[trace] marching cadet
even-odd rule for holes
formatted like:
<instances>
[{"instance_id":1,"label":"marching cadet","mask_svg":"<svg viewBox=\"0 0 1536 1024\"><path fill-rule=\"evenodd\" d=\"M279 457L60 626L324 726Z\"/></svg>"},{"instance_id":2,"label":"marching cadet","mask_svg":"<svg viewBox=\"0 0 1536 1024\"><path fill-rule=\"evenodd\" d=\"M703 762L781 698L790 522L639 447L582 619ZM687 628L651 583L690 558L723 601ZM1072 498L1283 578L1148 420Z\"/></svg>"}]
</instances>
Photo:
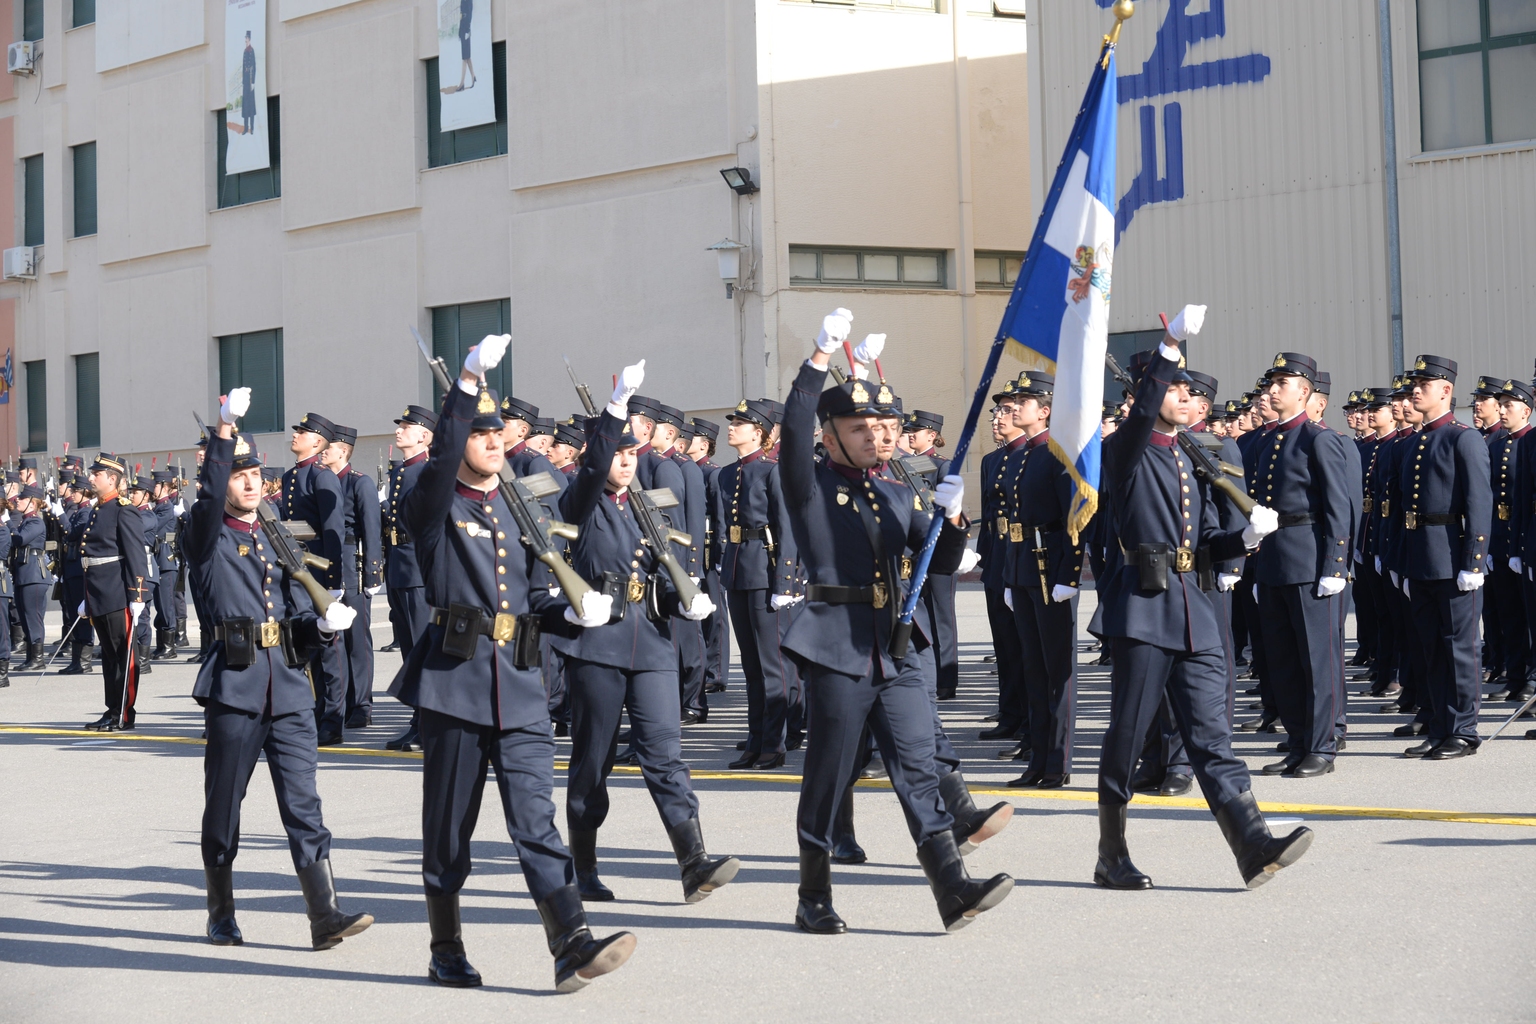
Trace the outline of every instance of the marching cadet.
<instances>
[{"instance_id":1,"label":"marching cadet","mask_svg":"<svg viewBox=\"0 0 1536 1024\"><path fill-rule=\"evenodd\" d=\"M500 409L503 426L503 439L507 463L518 478L547 471L563 489L566 477L558 472L543 452L548 447L541 442L538 447L533 444L535 424L540 420L538 407L511 396L502 398Z\"/></svg>"},{"instance_id":2,"label":"marching cadet","mask_svg":"<svg viewBox=\"0 0 1536 1024\"><path fill-rule=\"evenodd\" d=\"M84 577L84 598L76 613L88 616L100 646L106 709L100 719L84 727L95 732L134 728L138 677L134 664L132 636L148 599L148 559L143 543L144 531L139 512L120 494L128 475L126 464L114 455L101 452L89 468L89 481L98 499L85 524L80 544Z\"/></svg>"},{"instance_id":3,"label":"marching cadet","mask_svg":"<svg viewBox=\"0 0 1536 1024\"><path fill-rule=\"evenodd\" d=\"M374 662L371 629L371 601L381 587L383 570L380 535L381 518L377 484L369 475L357 471L351 463L357 436L356 429L338 424L335 428L335 438L325 450L320 461L336 475L341 486L344 527L342 586L345 602L357 615L342 639L345 692L345 728L360 729L371 725Z\"/></svg>"},{"instance_id":4,"label":"marching cadet","mask_svg":"<svg viewBox=\"0 0 1536 1024\"><path fill-rule=\"evenodd\" d=\"M155 648L148 660L175 660L177 656L177 621L175 600L180 563L178 548L178 515L173 503L174 473L168 470L152 472L152 514L155 524L156 536L153 551L159 578L154 594L154 610Z\"/></svg>"},{"instance_id":5,"label":"marching cadet","mask_svg":"<svg viewBox=\"0 0 1536 1024\"><path fill-rule=\"evenodd\" d=\"M129 499L140 514L146 558L147 574L145 581L149 591L149 608L153 608L158 597L160 575L157 554L158 526L151 500L154 485L151 476L137 472L131 479L129 487ZM153 671L150 662L152 612L137 618L134 633L134 671L139 675L149 674Z\"/></svg>"},{"instance_id":6,"label":"marching cadet","mask_svg":"<svg viewBox=\"0 0 1536 1024\"><path fill-rule=\"evenodd\" d=\"M582 467L559 500L564 520L579 525L579 535L569 546L571 565L582 579L603 580L605 592L615 595L613 611L598 624L585 623L578 637L553 641L564 655L570 695L572 751L567 783L567 823L581 899L599 901L613 900L597 869L596 838L609 810L607 779L615 762L620 713L627 709L636 752L646 784L664 824L679 864L685 902L696 903L733 879L741 866L736 857L709 858L702 836L698 803L682 758L677 659L668 631L675 615L697 624L714 610L706 594L699 592L683 608L633 510L642 458L640 439L624 430L625 424L652 417L637 414L632 402L644 376L644 362L625 369L604 412L591 427ZM659 459L652 482L664 479L662 469L680 478L676 465ZM688 566L687 551L673 551L680 564Z\"/></svg>"},{"instance_id":7,"label":"marching cadet","mask_svg":"<svg viewBox=\"0 0 1536 1024\"><path fill-rule=\"evenodd\" d=\"M1495 506L1490 545L1487 604L1500 606L1495 621L1502 634L1505 663L1498 668L1505 679L1501 691L1504 698L1522 703L1531 696L1532 648L1529 618L1531 614L1522 591L1522 577L1516 566L1519 562L1518 507L1521 439L1531 432L1530 419L1534 401L1532 387L1523 381L1507 380L1497 389L1503 432L1490 446L1491 476ZM1501 693L1495 692L1488 699L1498 699Z\"/></svg>"},{"instance_id":8,"label":"marching cadet","mask_svg":"<svg viewBox=\"0 0 1536 1024\"><path fill-rule=\"evenodd\" d=\"M812 356L799 370L783 415L781 481L796 545L809 580L806 606L789 629L782 648L799 661L806 676L809 743L797 816L801 871L796 926L813 934L843 934L847 927L832 905L830 866L834 827L867 723L875 737L903 809L946 930L954 931L1006 898L1014 880L1002 873L983 883L969 878L943 799L935 760L934 709L920 661L898 631L897 613L903 597L899 566L903 555L924 545L930 518L873 474L881 460L878 422L894 414L894 404L857 378L823 391L831 355L849 334L851 315L841 309L825 318ZM966 546L962 479L950 474L938 486L934 499L947 518L932 559L932 572L955 572ZM819 465L814 457L818 418L829 461ZM927 638L913 632L909 643L924 647Z\"/></svg>"},{"instance_id":9,"label":"marching cadet","mask_svg":"<svg viewBox=\"0 0 1536 1024\"><path fill-rule=\"evenodd\" d=\"M0 617L0 622L4 622L9 615L15 594L9 562L9 558L13 540L10 524L13 518L10 508L11 502L9 498L0 499L0 528ZM0 688L8 687L11 664L10 652L6 651L0 658Z\"/></svg>"},{"instance_id":10,"label":"marching cadet","mask_svg":"<svg viewBox=\"0 0 1536 1024\"><path fill-rule=\"evenodd\" d=\"M1402 688L1398 680L1395 599L1400 595L1380 568L1387 522L1383 512L1393 445L1397 438L1397 424L1392 412L1391 388L1372 387L1360 390L1362 427L1370 432L1362 444L1364 478L1360 525L1356 532L1358 557L1357 574L1357 631L1361 636L1361 646L1369 649L1372 684L1367 693L1371 697L1396 696Z\"/></svg>"},{"instance_id":11,"label":"marching cadet","mask_svg":"<svg viewBox=\"0 0 1536 1024\"><path fill-rule=\"evenodd\" d=\"M44 618L49 589L54 581L46 565L45 550L47 529L41 514L45 493L34 484L23 483L15 501L16 514L10 524L13 539L10 561L16 594L15 600L22 626L27 657L17 671L41 671L44 667Z\"/></svg>"},{"instance_id":12,"label":"marching cadet","mask_svg":"<svg viewBox=\"0 0 1536 1024\"><path fill-rule=\"evenodd\" d=\"M1473 424L1484 438L1490 441L1503 430L1499 394L1504 379L1481 375L1471 393L1471 405L1473 417Z\"/></svg>"},{"instance_id":13,"label":"marching cadet","mask_svg":"<svg viewBox=\"0 0 1536 1024\"><path fill-rule=\"evenodd\" d=\"M585 444L583 428L572 419L557 424L552 444L548 456L553 466L567 476L574 475L578 468L577 458Z\"/></svg>"},{"instance_id":14,"label":"marching cadet","mask_svg":"<svg viewBox=\"0 0 1536 1024\"><path fill-rule=\"evenodd\" d=\"M1412 382L1412 405L1423 417L1423 429L1408 448L1413 458L1403 460L1397 489L1403 497L1402 556L1404 586L1411 603L1414 626L1425 651L1426 679L1430 709L1426 738L1404 754L1431 760L1453 759L1475 753L1481 741L1477 729L1481 681L1478 669L1479 592L1485 581L1493 510L1486 445L1479 434L1453 418L1456 361L1440 356L1420 355L1407 375Z\"/></svg>"},{"instance_id":15,"label":"marching cadet","mask_svg":"<svg viewBox=\"0 0 1536 1024\"><path fill-rule=\"evenodd\" d=\"M213 642L213 623L208 619L201 593L194 587L190 588L194 611L198 620L200 636L198 652L188 660L193 664L200 664L204 661ZM206 452L208 437L205 431L196 442L195 453L195 466L199 472L206 459ZM186 509L182 515L182 523L183 535L190 523L190 509ZM264 485L267 479L269 470L263 466L261 477Z\"/></svg>"},{"instance_id":16,"label":"marching cadet","mask_svg":"<svg viewBox=\"0 0 1536 1024\"><path fill-rule=\"evenodd\" d=\"M707 528L708 509L705 478L703 472L678 444L688 420L681 410L657 402L652 447L659 456L674 463L680 470L683 480L683 492L677 495L682 513L682 528L691 538L690 551L694 553L688 573L702 586L706 568L703 554ZM677 652L683 725L705 723L708 718L708 704L704 689L705 652L703 624L684 621L671 623L672 642Z\"/></svg>"},{"instance_id":17,"label":"marching cadet","mask_svg":"<svg viewBox=\"0 0 1536 1024\"><path fill-rule=\"evenodd\" d=\"M386 593L393 617L400 622L400 651L403 661L409 658L411 648L426 630L428 609L424 592L424 582L414 543L402 517L404 501L424 469L437 424L436 413L421 406L409 405L396 422L395 444L403 459L392 464L383 515L383 530L388 545L385 571ZM420 749L418 714L414 713L405 732L386 743L386 749L399 750Z\"/></svg>"},{"instance_id":18,"label":"marching cadet","mask_svg":"<svg viewBox=\"0 0 1536 1024\"><path fill-rule=\"evenodd\" d=\"M739 457L718 471L712 519L720 548L719 578L735 633L746 688L748 732L742 757L727 766L732 769L773 769L784 765L789 728L789 708L800 688L799 672L780 648L801 597L797 595L796 568L798 557L783 498L779 466L765 459L764 445L774 425L771 408L760 400L743 400L727 417L727 441Z\"/></svg>"},{"instance_id":19,"label":"marching cadet","mask_svg":"<svg viewBox=\"0 0 1536 1024\"><path fill-rule=\"evenodd\" d=\"M1025 373L1008 382L991 398L995 405L991 425L994 442L999 446L982 458L980 477L982 492L982 522L977 550L981 558L982 580L995 655L999 689L997 725L980 732L978 740L1018 741L1016 747L999 755L1001 759L1027 760L1031 756L1028 700L1022 675L1023 655L1011 605L1012 598L1008 587L1011 486L1026 455L1028 439L1017 418L1030 416L1024 397L1017 392Z\"/></svg>"},{"instance_id":20,"label":"marching cadet","mask_svg":"<svg viewBox=\"0 0 1536 1024\"><path fill-rule=\"evenodd\" d=\"M720 559L724 544L715 514L718 498L718 478L721 468L712 461L718 441L720 425L710 420L696 417L691 420L693 435L687 453L698 465L705 479L707 517L704 566L707 591L717 610L703 624L706 653L704 676L704 693L724 692L728 675L730 624L726 597L720 579Z\"/></svg>"},{"instance_id":21,"label":"marching cadet","mask_svg":"<svg viewBox=\"0 0 1536 1024\"><path fill-rule=\"evenodd\" d=\"M1240 533L1221 531L1205 484L1196 479L1176 440L1176 431L1195 416L1186 379L1180 368L1179 343L1199 332L1205 307L1187 306L1170 322L1164 339L1141 377L1135 403L1123 424L1104 445L1104 478L1125 556L1119 570L1101 585L1105 629L1114 646L1110 723L1103 742L1099 778L1099 856L1093 879L1111 889L1147 889L1153 882L1131 862L1125 837L1130 774L1143 737L1166 691L1173 703L1203 794L1233 852L1247 887L1254 888L1300 858L1314 836L1303 826L1284 838L1272 837L1253 796L1247 767L1232 754L1227 678L1218 623L1211 603L1189 592L1199 586L1194 569L1198 550L1207 546L1211 560L1222 561L1252 550L1276 529L1276 513L1260 504Z\"/></svg>"},{"instance_id":22,"label":"marching cadet","mask_svg":"<svg viewBox=\"0 0 1536 1024\"><path fill-rule=\"evenodd\" d=\"M553 444L556 423L553 417L538 417L530 423L530 430L526 443L527 447L534 451L547 457Z\"/></svg>"},{"instance_id":23,"label":"marching cadet","mask_svg":"<svg viewBox=\"0 0 1536 1024\"><path fill-rule=\"evenodd\" d=\"M71 645L71 662L57 673L68 676L90 672L90 653L93 642L89 621L77 612L84 599L84 571L81 561L80 545L91 508L83 469L61 471L60 480L64 511L60 518L64 531L63 551L61 559L62 601L62 628Z\"/></svg>"},{"instance_id":24,"label":"marching cadet","mask_svg":"<svg viewBox=\"0 0 1536 1024\"><path fill-rule=\"evenodd\" d=\"M950 700L957 695L959 676L958 629L955 605L955 575L929 575L922 598L928 609L935 633L933 649L935 659L937 700ZM904 424L906 439L911 455L929 458L936 468L923 475L930 491L945 476L949 474L950 462L939 453L944 444L942 433L944 419L941 414L914 409Z\"/></svg>"},{"instance_id":25,"label":"marching cadet","mask_svg":"<svg viewBox=\"0 0 1536 1024\"><path fill-rule=\"evenodd\" d=\"M1416 713L1414 721L1394 729L1394 736L1404 737L1424 734L1428 728L1430 713L1424 642L1414 623L1411 602L1402 584L1407 572L1404 547L1404 509L1408 495L1401 490L1403 471L1417 442L1425 418L1412 403L1412 381L1406 375L1396 378L1394 389L1394 415L1399 425L1398 437L1390 452L1390 463L1386 466L1387 488L1381 501L1385 521L1382 541L1383 567L1392 584L1393 612L1397 618L1394 631L1401 648L1398 654L1400 689L1396 700L1381 707L1382 713Z\"/></svg>"},{"instance_id":26,"label":"marching cadet","mask_svg":"<svg viewBox=\"0 0 1536 1024\"><path fill-rule=\"evenodd\" d=\"M244 939L235 917L233 863L239 851L241 806L258 757L265 754L307 911L313 950L330 949L373 924L370 914L345 914L338 906L330 857L331 834L324 825L316 784L317 737L310 683L304 671L304 650L327 642L350 625L354 612L338 600L320 618L310 597L281 564L256 514L262 499L261 461L248 435L235 434L234 424L249 408L250 388L237 388L221 404L220 419L203 464L188 537L187 559L214 624L214 642L201 668L192 694L206 710L205 801L201 843L208 899L207 937L214 945L242 945Z\"/></svg>"},{"instance_id":27,"label":"marching cadet","mask_svg":"<svg viewBox=\"0 0 1536 1024\"><path fill-rule=\"evenodd\" d=\"M289 449L298 461L282 475L280 517L284 520L302 520L315 532L307 547L329 562L329 569L314 573L334 598L341 598L345 524L341 485L336 476L320 462L320 456L336 436L335 426L329 418L308 412L294 427ZM346 682L343 646L333 640L318 646L312 656L310 669L315 685L315 711L321 745L326 746L342 741Z\"/></svg>"}]
</instances>

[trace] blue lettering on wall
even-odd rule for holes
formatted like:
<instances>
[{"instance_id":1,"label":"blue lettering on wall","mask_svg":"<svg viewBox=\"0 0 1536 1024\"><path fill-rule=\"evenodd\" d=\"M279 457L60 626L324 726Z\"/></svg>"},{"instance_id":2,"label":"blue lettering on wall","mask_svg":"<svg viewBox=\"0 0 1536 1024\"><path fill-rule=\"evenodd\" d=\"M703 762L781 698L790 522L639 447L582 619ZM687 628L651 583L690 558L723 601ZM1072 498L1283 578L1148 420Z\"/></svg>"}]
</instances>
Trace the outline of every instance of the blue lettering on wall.
<instances>
[{"instance_id":1,"label":"blue lettering on wall","mask_svg":"<svg viewBox=\"0 0 1536 1024\"><path fill-rule=\"evenodd\" d=\"M1137 208L1154 203L1173 202L1184 197L1182 138L1182 111L1179 103L1171 102L1163 106L1165 157L1163 177L1158 177L1157 143L1154 105L1143 105L1138 109L1141 150L1141 166L1127 193L1119 201L1116 212L1116 245Z\"/></svg>"}]
</instances>

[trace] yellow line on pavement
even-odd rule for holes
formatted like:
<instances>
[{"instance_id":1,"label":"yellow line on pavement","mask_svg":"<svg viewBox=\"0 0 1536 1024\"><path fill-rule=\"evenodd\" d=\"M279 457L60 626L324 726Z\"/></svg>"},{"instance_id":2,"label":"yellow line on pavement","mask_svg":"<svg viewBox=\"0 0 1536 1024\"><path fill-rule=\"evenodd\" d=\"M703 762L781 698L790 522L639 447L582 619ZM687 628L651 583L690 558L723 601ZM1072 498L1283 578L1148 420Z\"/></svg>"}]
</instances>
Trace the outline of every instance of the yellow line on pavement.
<instances>
[{"instance_id":1,"label":"yellow line on pavement","mask_svg":"<svg viewBox=\"0 0 1536 1024\"><path fill-rule=\"evenodd\" d=\"M1281 802L1260 802L1260 809L1266 813L1404 820L1439 821L1457 823L1536 827L1536 815L1401 808L1391 808ZM136 731L105 733L77 729L0 725L0 733L62 738L71 737L119 741L134 741L199 746L207 742L198 738L142 733ZM1097 803L1097 791L1083 789L1031 790L975 786L971 791L974 796L999 796L1013 799ZM801 784L803 776L787 773L690 770L693 779ZM422 754L361 747L342 746L320 748L322 754L410 760L420 760ZM1165 797L1137 795L1133 801L1137 806L1200 809L1208 808L1204 800L1196 797ZM859 780L860 788L892 789L887 779ZM639 767L620 765L613 768L616 774L640 775ZM556 769L568 769L568 761L555 761Z\"/></svg>"}]
</instances>

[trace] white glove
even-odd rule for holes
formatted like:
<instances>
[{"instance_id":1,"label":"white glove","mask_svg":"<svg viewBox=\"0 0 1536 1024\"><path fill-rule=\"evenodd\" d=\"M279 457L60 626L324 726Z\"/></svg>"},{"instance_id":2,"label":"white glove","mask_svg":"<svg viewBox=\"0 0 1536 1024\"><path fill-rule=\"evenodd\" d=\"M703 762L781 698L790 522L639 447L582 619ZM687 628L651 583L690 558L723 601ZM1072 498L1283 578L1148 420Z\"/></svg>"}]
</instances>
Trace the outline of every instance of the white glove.
<instances>
[{"instance_id":1,"label":"white glove","mask_svg":"<svg viewBox=\"0 0 1536 1024\"><path fill-rule=\"evenodd\" d=\"M1476 590L1482 587L1485 581L1484 575L1480 572L1464 571L1459 572L1456 578L1457 587L1462 592L1468 592Z\"/></svg>"},{"instance_id":2,"label":"white glove","mask_svg":"<svg viewBox=\"0 0 1536 1024\"><path fill-rule=\"evenodd\" d=\"M967 548L963 554L956 574L967 574L974 570L979 564L981 559L979 553L973 549Z\"/></svg>"},{"instance_id":3,"label":"white glove","mask_svg":"<svg viewBox=\"0 0 1536 1024\"><path fill-rule=\"evenodd\" d=\"M855 379L862 380L869 380L869 372L866 366L856 361L853 366L852 374Z\"/></svg>"},{"instance_id":4,"label":"white glove","mask_svg":"<svg viewBox=\"0 0 1536 1024\"><path fill-rule=\"evenodd\" d=\"M833 353L847 338L851 330L852 313L846 309L841 307L824 317L822 328L816 340L816 345L819 351L825 354Z\"/></svg>"},{"instance_id":5,"label":"white glove","mask_svg":"<svg viewBox=\"0 0 1536 1024\"><path fill-rule=\"evenodd\" d=\"M250 405L251 389L246 387L232 389L221 404L220 411L220 417L223 423L232 425L247 413Z\"/></svg>"},{"instance_id":6,"label":"white glove","mask_svg":"<svg viewBox=\"0 0 1536 1024\"><path fill-rule=\"evenodd\" d=\"M338 632L344 632L350 628L356 616L356 611L340 600L335 600L329 606L324 617L320 621L320 628L324 631L333 633Z\"/></svg>"},{"instance_id":7,"label":"white glove","mask_svg":"<svg viewBox=\"0 0 1536 1024\"><path fill-rule=\"evenodd\" d=\"M1278 529L1278 514L1267 506L1256 505L1249 516L1249 524L1243 528L1242 538L1245 544L1250 550L1256 547L1262 539Z\"/></svg>"},{"instance_id":8,"label":"white glove","mask_svg":"<svg viewBox=\"0 0 1536 1024\"><path fill-rule=\"evenodd\" d=\"M1223 592L1231 591L1242 577L1238 574L1224 573L1219 573L1217 579L1218 589Z\"/></svg>"},{"instance_id":9,"label":"white glove","mask_svg":"<svg viewBox=\"0 0 1536 1024\"><path fill-rule=\"evenodd\" d=\"M504 356L511 339L510 334L485 336L479 344L471 348L465 359L464 369L473 376L482 377L490 370L496 367Z\"/></svg>"},{"instance_id":10,"label":"white glove","mask_svg":"<svg viewBox=\"0 0 1536 1024\"><path fill-rule=\"evenodd\" d=\"M0 522L8 523L10 520L9 510L7 510L0 514Z\"/></svg>"},{"instance_id":11,"label":"white glove","mask_svg":"<svg viewBox=\"0 0 1536 1024\"><path fill-rule=\"evenodd\" d=\"M367 597L371 599L379 593L382 587L378 586L368 587L364 588L364 592Z\"/></svg>"},{"instance_id":12,"label":"white glove","mask_svg":"<svg viewBox=\"0 0 1536 1024\"><path fill-rule=\"evenodd\" d=\"M387 486L381 485L378 490L377 495L378 500L382 503L388 500L388 491Z\"/></svg>"},{"instance_id":13,"label":"white glove","mask_svg":"<svg viewBox=\"0 0 1536 1024\"><path fill-rule=\"evenodd\" d=\"M1520 557L1516 556L1508 560L1508 567L1517 574L1523 572L1523 564Z\"/></svg>"},{"instance_id":14,"label":"white glove","mask_svg":"<svg viewBox=\"0 0 1536 1024\"><path fill-rule=\"evenodd\" d=\"M55 516L63 516L64 509L61 502L56 500L51 503L50 507Z\"/></svg>"},{"instance_id":15,"label":"white glove","mask_svg":"<svg viewBox=\"0 0 1536 1024\"><path fill-rule=\"evenodd\" d=\"M1012 588L1006 588L1003 593L1003 599L1006 607L1011 610L1014 608L1013 596L1012 595Z\"/></svg>"},{"instance_id":16,"label":"white glove","mask_svg":"<svg viewBox=\"0 0 1536 1024\"><path fill-rule=\"evenodd\" d=\"M684 618L690 621L703 621L716 611L715 606L706 594L701 592L695 596L690 606L682 613Z\"/></svg>"},{"instance_id":17,"label":"white glove","mask_svg":"<svg viewBox=\"0 0 1536 1024\"><path fill-rule=\"evenodd\" d=\"M78 606L77 611L77 615L82 617L86 615L86 609L85 602L81 601Z\"/></svg>"},{"instance_id":18,"label":"white glove","mask_svg":"<svg viewBox=\"0 0 1536 1024\"><path fill-rule=\"evenodd\" d=\"M619 419L628 419L628 400L637 393L644 380L645 374L645 360L641 359L637 364L625 367L619 376L608 406L606 410Z\"/></svg>"},{"instance_id":19,"label":"white glove","mask_svg":"<svg viewBox=\"0 0 1536 1024\"><path fill-rule=\"evenodd\" d=\"M1380 556L1374 556L1374 564L1375 570L1379 575L1382 571L1382 565Z\"/></svg>"},{"instance_id":20,"label":"white glove","mask_svg":"<svg viewBox=\"0 0 1536 1024\"><path fill-rule=\"evenodd\" d=\"M772 610L779 611L792 606L803 600L803 597L799 595L793 595L773 594L770 599L770 603Z\"/></svg>"},{"instance_id":21,"label":"white glove","mask_svg":"<svg viewBox=\"0 0 1536 1024\"><path fill-rule=\"evenodd\" d=\"M145 602L132 602L130 605L132 624L135 626L143 612L145 607Z\"/></svg>"},{"instance_id":22,"label":"white glove","mask_svg":"<svg viewBox=\"0 0 1536 1024\"><path fill-rule=\"evenodd\" d=\"M879 358L883 350L886 340L886 334L870 334L853 350L854 358L858 363L868 364Z\"/></svg>"},{"instance_id":23,"label":"white glove","mask_svg":"<svg viewBox=\"0 0 1536 1024\"><path fill-rule=\"evenodd\" d=\"M1203 305L1186 305L1173 319L1169 324L1167 330L1168 335L1177 341L1182 342L1193 336L1198 335L1202 327L1207 308Z\"/></svg>"},{"instance_id":24,"label":"white glove","mask_svg":"<svg viewBox=\"0 0 1536 1024\"><path fill-rule=\"evenodd\" d=\"M965 488L963 478L955 474L949 474L942 479L935 489L934 494L935 503L944 509L947 517L953 519L962 513Z\"/></svg>"},{"instance_id":25,"label":"white glove","mask_svg":"<svg viewBox=\"0 0 1536 1024\"><path fill-rule=\"evenodd\" d=\"M1318 580L1317 591L1317 597L1324 598L1335 596L1345 590L1346 580L1342 577L1323 577Z\"/></svg>"},{"instance_id":26,"label":"white glove","mask_svg":"<svg viewBox=\"0 0 1536 1024\"><path fill-rule=\"evenodd\" d=\"M595 628L607 625L611 616L613 599L611 595L589 590L582 598L580 613L573 607L567 607L563 614L567 622L587 628Z\"/></svg>"},{"instance_id":27,"label":"white glove","mask_svg":"<svg viewBox=\"0 0 1536 1024\"><path fill-rule=\"evenodd\" d=\"M1060 603L1064 603L1068 602L1077 596L1078 592L1076 588L1060 584L1057 584L1052 587L1051 597L1054 602Z\"/></svg>"},{"instance_id":28,"label":"white glove","mask_svg":"<svg viewBox=\"0 0 1536 1024\"><path fill-rule=\"evenodd\" d=\"M1397 573L1394 571L1389 570L1388 573L1392 581L1393 586L1396 587L1400 586L1400 579Z\"/></svg>"},{"instance_id":29,"label":"white glove","mask_svg":"<svg viewBox=\"0 0 1536 1024\"><path fill-rule=\"evenodd\" d=\"M174 507L175 513L179 516L184 515L186 510L183 498L178 497L178 499Z\"/></svg>"}]
</instances>

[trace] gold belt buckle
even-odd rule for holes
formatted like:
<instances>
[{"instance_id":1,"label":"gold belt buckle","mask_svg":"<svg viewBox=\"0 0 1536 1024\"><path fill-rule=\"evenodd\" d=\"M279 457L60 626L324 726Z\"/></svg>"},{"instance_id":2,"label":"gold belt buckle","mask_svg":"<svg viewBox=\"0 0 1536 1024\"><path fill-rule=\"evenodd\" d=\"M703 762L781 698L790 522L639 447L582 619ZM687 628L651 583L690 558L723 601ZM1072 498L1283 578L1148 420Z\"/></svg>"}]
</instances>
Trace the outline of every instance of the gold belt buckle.
<instances>
[{"instance_id":1,"label":"gold belt buckle","mask_svg":"<svg viewBox=\"0 0 1536 1024\"><path fill-rule=\"evenodd\" d=\"M1373 508L1373 499L1370 497L1365 497L1362 501L1362 509L1364 513L1369 514Z\"/></svg>"},{"instance_id":2,"label":"gold belt buckle","mask_svg":"<svg viewBox=\"0 0 1536 1024\"><path fill-rule=\"evenodd\" d=\"M1023 543L1023 524L1019 523L1010 523L1008 529L1009 541L1016 543Z\"/></svg>"},{"instance_id":3,"label":"gold belt buckle","mask_svg":"<svg viewBox=\"0 0 1536 1024\"><path fill-rule=\"evenodd\" d=\"M996 531L998 538L1002 539L1008 536L1008 520L1004 517L998 517L996 520Z\"/></svg>"},{"instance_id":4,"label":"gold belt buckle","mask_svg":"<svg viewBox=\"0 0 1536 1024\"><path fill-rule=\"evenodd\" d=\"M900 578L907 581L911 578L913 566L912 559L908 556L902 556L900 562Z\"/></svg>"},{"instance_id":5,"label":"gold belt buckle","mask_svg":"<svg viewBox=\"0 0 1536 1024\"><path fill-rule=\"evenodd\" d=\"M1418 528L1418 514L1411 510L1405 512L1405 528L1408 530L1414 530Z\"/></svg>"},{"instance_id":6,"label":"gold belt buckle","mask_svg":"<svg viewBox=\"0 0 1536 1024\"><path fill-rule=\"evenodd\" d=\"M1177 572L1182 573L1193 571L1194 567L1194 552L1188 548L1181 547L1175 551L1174 567Z\"/></svg>"},{"instance_id":7,"label":"gold belt buckle","mask_svg":"<svg viewBox=\"0 0 1536 1024\"><path fill-rule=\"evenodd\" d=\"M1509 521L1511 518L1511 506L1506 503L1497 504L1497 511L1498 519L1502 521Z\"/></svg>"},{"instance_id":8,"label":"gold belt buckle","mask_svg":"<svg viewBox=\"0 0 1536 1024\"><path fill-rule=\"evenodd\" d=\"M516 616L506 613L497 613L494 618L492 636L493 640L505 642L513 638L516 626Z\"/></svg>"},{"instance_id":9,"label":"gold belt buckle","mask_svg":"<svg viewBox=\"0 0 1536 1024\"><path fill-rule=\"evenodd\" d=\"M264 648L271 648L279 645L281 641L281 626L279 622L271 619L260 624L260 646Z\"/></svg>"},{"instance_id":10,"label":"gold belt buckle","mask_svg":"<svg viewBox=\"0 0 1536 1024\"><path fill-rule=\"evenodd\" d=\"M742 537L742 528L738 525L733 525L729 527L729 542L737 544L741 543Z\"/></svg>"},{"instance_id":11,"label":"gold belt buckle","mask_svg":"<svg viewBox=\"0 0 1536 1024\"><path fill-rule=\"evenodd\" d=\"M644 597L645 586L643 581L632 577L628 582L627 587L626 596L628 603L639 603Z\"/></svg>"},{"instance_id":12,"label":"gold belt buckle","mask_svg":"<svg viewBox=\"0 0 1536 1024\"><path fill-rule=\"evenodd\" d=\"M1387 519L1390 515L1390 499L1383 499L1380 508L1380 516Z\"/></svg>"},{"instance_id":13,"label":"gold belt buckle","mask_svg":"<svg viewBox=\"0 0 1536 1024\"><path fill-rule=\"evenodd\" d=\"M873 596L872 599L872 607L877 610L882 609L887 605L888 592L885 583L875 582L872 587Z\"/></svg>"}]
</instances>

